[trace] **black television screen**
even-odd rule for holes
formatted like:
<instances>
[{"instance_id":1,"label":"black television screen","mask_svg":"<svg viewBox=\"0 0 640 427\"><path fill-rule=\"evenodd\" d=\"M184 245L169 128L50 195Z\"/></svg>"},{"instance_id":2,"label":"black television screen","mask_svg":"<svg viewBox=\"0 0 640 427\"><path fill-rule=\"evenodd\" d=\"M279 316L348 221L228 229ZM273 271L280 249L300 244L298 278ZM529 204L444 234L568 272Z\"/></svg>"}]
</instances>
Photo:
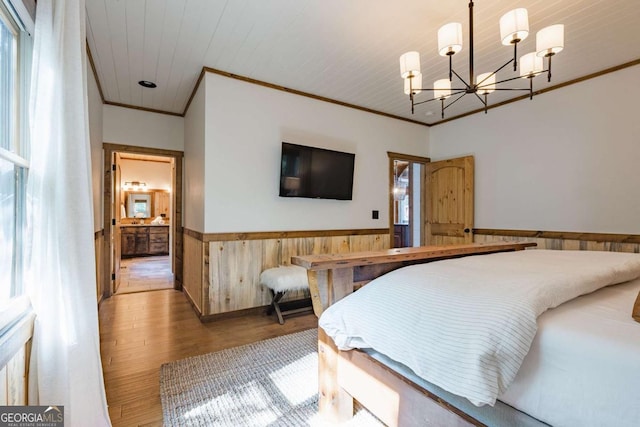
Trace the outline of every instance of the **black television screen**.
<instances>
[{"instance_id":1,"label":"black television screen","mask_svg":"<svg viewBox=\"0 0 640 427\"><path fill-rule=\"evenodd\" d=\"M282 147L280 183L280 197L298 197L345 200L352 200L353 179L355 154L292 144L283 142Z\"/></svg>"}]
</instances>

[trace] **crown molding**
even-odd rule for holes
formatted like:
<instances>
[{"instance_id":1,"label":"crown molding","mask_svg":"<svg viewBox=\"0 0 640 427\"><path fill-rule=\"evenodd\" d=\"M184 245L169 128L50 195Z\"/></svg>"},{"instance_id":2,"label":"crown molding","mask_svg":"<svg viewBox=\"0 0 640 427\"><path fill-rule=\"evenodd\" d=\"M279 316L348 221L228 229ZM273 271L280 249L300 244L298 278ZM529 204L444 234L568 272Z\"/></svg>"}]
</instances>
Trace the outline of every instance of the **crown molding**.
<instances>
[{"instance_id":1,"label":"crown molding","mask_svg":"<svg viewBox=\"0 0 640 427\"><path fill-rule=\"evenodd\" d=\"M317 100L378 115L423 126L430 126L427 123L395 115L345 102L322 96L282 86L236 74L204 66L198 79L183 113L185 116L194 96L197 91L205 73L210 73L226 77L261 86L276 90L283 91L288 93L306 97Z\"/></svg>"}]
</instances>

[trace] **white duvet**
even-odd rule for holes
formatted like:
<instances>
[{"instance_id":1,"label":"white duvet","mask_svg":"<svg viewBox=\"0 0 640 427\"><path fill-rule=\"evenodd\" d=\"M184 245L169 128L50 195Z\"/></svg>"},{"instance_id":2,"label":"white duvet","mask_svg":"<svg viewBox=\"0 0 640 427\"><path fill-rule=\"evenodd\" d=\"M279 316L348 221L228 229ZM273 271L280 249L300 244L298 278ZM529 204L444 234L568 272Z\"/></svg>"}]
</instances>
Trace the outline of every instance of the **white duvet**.
<instances>
[{"instance_id":1,"label":"white duvet","mask_svg":"<svg viewBox=\"0 0 640 427\"><path fill-rule=\"evenodd\" d=\"M319 324L341 349L372 348L407 366L424 379L450 392L465 397L477 405L494 404L498 395L505 391L513 380L528 351L537 329L536 319L543 312L564 302L606 286L640 277L640 255L606 252L529 250L524 251L473 256L406 267L382 276L355 293L328 308L320 318Z\"/></svg>"}]
</instances>

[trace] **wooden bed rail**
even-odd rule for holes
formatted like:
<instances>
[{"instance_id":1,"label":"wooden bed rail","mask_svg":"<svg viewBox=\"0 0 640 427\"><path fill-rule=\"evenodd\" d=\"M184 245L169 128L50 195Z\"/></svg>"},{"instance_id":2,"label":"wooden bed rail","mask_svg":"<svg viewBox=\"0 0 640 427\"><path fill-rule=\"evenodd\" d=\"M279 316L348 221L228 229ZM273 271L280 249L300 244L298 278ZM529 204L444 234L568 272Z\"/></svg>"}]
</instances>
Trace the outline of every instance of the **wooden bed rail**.
<instances>
[{"instance_id":1,"label":"wooden bed rail","mask_svg":"<svg viewBox=\"0 0 640 427\"><path fill-rule=\"evenodd\" d=\"M360 350L340 351L323 329L318 327L319 399L319 411L323 420L333 423L341 423L353 418L354 399L371 412L386 425L390 427L417 426L478 427L486 427L486 425L475 419L431 392L426 390Z\"/></svg>"},{"instance_id":2,"label":"wooden bed rail","mask_svg":"<svg viewBox=\"0 0 640 427\"><path fill-rule=\"evenodd\" d=\"M326 308L351 293L358 287L363 285L381 275L404 266L429 262L443 259L482 254L523 250L528 247L536 246L536 243L506 243L482 243L460 245L438 246L429 246L392 249L384 251L363 252L355 253L297 256L291 257L291 263L306 268L308 272L310 291L315 315L319 317Z\"/></svg>"}]
</instances>

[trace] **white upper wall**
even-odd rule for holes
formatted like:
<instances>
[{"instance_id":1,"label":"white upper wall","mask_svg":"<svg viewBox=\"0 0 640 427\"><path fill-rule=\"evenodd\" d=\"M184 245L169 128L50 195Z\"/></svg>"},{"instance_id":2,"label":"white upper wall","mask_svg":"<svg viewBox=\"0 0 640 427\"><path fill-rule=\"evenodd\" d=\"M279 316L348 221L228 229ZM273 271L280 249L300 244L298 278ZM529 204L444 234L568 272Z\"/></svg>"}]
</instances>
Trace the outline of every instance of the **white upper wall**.
<instances>
[{"instance_id":1,"label":"white upper wall","mask_svg":"<svg viewBox=\"0 0 640 427\"><path fill-rule=\"evenodd\" d=\"M388 151L424 156L428 153L428 127L397 120L208 73L205 78L205 115L206 125L204 166L206 173L204 207L204 232L236 232L290 230L388 228ZM353 201L323 200L279 197L281 141L355 153ZM380 210L379 220L372 220L372 210ZM187 156L191 146L187 142Z\"/></svg>"},{"instance_id":2,"label":"white upper wall","mask_svg":"<svg viewBox=\"0 0 640 427\"><path fill-rule=\"evenodd\" d=\"M430 157L435 160L471 154L475 155L475 228L485 228L640 234L640 199L638 189L640 181L640 122L636 103L640 96L640 65L536 96L532 101L521 101L491 110L486 114L477 114L430 128Z\"/></svg>"},{"instance_id":3,"label":"white upper wall","mask_svg":"<svg viewBox=\"0 0 640 427\"><path fill-rule=\"evenodd\" d=\"M139 110L109 105L103 105L103 136L104 142L109 143L171 150L182 151L184 147L184 118L182 117Z\"/></svg>"},{"instance_id":4,"label":"white upper wall","mask_svg":"<svg viewBox=\"0 0 640 427\"><path fill-rule=\"evenodd\" d=\"M103 227L103 176L102 172L103 166L103 152L102 148L103 136L103 106L96 81L90 66L87 64L86 76L87 81L88 111L91 165L94 220L94 231L100 231Z\"/></svg>"},{"instance_id":5,"label":"white upper wall","mask_svg":"<svg viewBox=\"0 0 640 427\"><path fill-rule=\"evenodd\" d=\"M183 211L183 227L193 230L203 232L205 228L204 225L205 171L205 129L206 125L205 118L205 86L203 82L199 87L186 114L184 122L184 148Z\"/></svg>"},{"instance_id":6,"label":"white upper wall","mask_svg":"<svg viewBox=\"0 0 640 427\"><path fill-rule=\"evenodd\" d=\"M171 190L171 164L162 162L126 159L122 159L119 163L121 167L121 184L123 187L125 182L137 181L146 183L146 189L163 190Z\"/></svg>"}]
</instances>

